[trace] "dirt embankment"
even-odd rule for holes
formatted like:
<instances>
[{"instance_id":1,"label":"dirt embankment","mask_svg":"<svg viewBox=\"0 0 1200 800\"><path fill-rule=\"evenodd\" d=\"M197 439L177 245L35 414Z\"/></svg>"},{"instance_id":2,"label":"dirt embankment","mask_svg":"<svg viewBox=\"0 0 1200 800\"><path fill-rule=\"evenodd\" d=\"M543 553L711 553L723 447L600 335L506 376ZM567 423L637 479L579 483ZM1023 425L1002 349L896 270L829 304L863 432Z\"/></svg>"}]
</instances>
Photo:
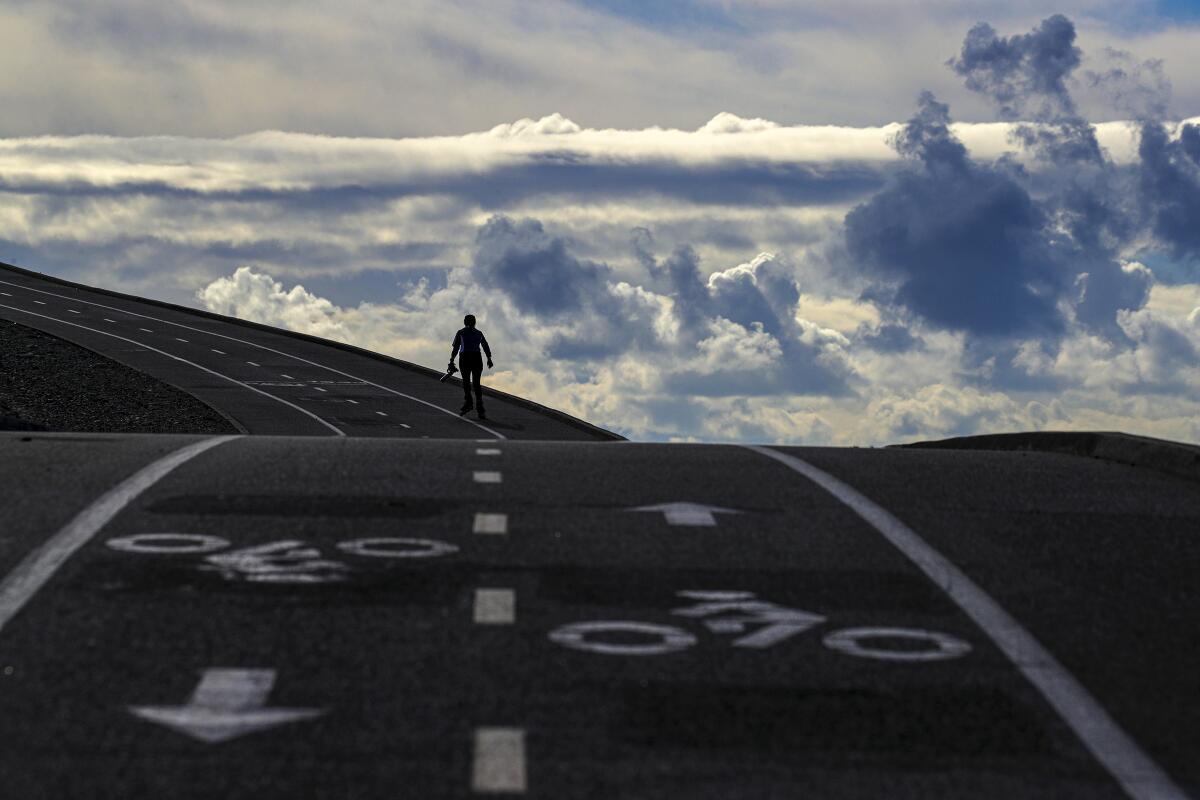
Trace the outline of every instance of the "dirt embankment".
<instances>
[{"instance_id":1,"label":"dirt embankment","mask_svg":"<svg viewBox=\"0 0 1200 800\"><path fill-rule=\"evenodd\" d=\"M165 433L237 433L233 425L218 413L190 395L89 350L25 326L0 319L0 430L30 430Z\"/></svg>"}]
</instances>

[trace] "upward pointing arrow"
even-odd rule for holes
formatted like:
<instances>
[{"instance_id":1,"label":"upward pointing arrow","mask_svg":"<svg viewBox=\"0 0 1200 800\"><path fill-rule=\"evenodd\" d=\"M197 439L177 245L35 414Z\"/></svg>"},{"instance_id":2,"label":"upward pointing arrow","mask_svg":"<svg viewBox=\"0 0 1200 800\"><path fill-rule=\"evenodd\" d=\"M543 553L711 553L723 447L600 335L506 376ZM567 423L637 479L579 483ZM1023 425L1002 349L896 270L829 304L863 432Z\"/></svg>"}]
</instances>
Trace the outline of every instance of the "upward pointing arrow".
<instances>
[{"instance_id":1,"label":"upward pointing arrow","mask_svg":"<svg viewBox=\"0 0 1200 800\"><path fill-rule=\"evenodd\" d=\"M684 502L676 502L626 509L635 512L653 512L664 513L668 525L679 526L713 526L717 524L714 514L718 513L733 514L743 513L737 510L713 506Z\"/></svg>"},{"instance_id":2,"label":"upward pointing arrow","mask_svg":"<svg viewBox=\"0 0 1200 800\"><path fill-rule=\"evenodd\" d=\"M136 716L157 723L204 742L216 743L283 724L317 717L325 713L325 709L307 708L264 708L277 672L271 669L210 668L206 670L187 704L182 706L130 706L129 711Z\"/></svg>"}]
</instances>

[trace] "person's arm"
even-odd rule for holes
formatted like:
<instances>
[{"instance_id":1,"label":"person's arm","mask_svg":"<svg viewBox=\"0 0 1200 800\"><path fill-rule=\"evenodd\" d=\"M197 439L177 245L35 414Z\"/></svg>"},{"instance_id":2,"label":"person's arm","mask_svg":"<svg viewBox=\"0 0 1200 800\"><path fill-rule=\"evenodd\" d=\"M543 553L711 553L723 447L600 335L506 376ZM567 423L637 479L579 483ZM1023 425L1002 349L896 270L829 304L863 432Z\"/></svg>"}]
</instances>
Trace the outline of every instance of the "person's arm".
<instances>
[{"instance_id":1,"label":"person's arm","mask_svg":"<svg viewBox=\"0 0 1200 800\"><path fill-rule=\"evenodd\" d=\"M492 354L488 343L485 336L481 333L480 335L482 348L487 357L487 365L489 368L493 367Z\"/></svg>"},{"instance_id":2,"label":"person's arm","mask_svg":"<svg viewBox=\"0 0 1200 800\"><path fill-rule=\"evenodd\" d=\"M450 364L453 364L456 356L460 348L462 336L461 335L461 331L456 333L452 343L452 348L450 356Z\"/></svg>"}]
</instances>

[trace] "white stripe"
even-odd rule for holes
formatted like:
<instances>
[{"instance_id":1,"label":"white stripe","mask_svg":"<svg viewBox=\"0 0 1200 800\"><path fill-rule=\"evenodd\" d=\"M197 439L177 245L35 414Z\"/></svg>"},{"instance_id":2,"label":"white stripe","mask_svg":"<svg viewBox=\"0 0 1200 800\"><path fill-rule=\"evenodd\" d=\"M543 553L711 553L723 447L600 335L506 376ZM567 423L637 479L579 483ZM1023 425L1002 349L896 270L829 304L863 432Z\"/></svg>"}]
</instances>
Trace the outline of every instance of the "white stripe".
<instances>
[{"instance_id":1,"label":"white stripe","mask_svg":"<svg viewBox=\"0 0 1200 800\"><path fill-rule=\"evenodd\" d=\"M1098 701L1016 620L971 579L892 514L837 478L802 460L765 447L751 445L747 448L780 462L822 487L878 530L893 545L941 588L988 636L1033 685L1132 799L1139 800L1186 800L1187 796L1112 718Z\"/></svg>"},{"instance_id":2,"label":"white stripe","mask_svg":"<svg viewBox=\"0 0 1200 800\"><path fill-rule=\"evenodd\" d=\"M347 399L347 402L351 404L358 404L358 401L356 400L351 399Z\"/></svg>"},{"instance_id":3,"label":"white stripe","mask_svg":"<svg viewBox=\"0 0 1200 800\"><path fill-rule=\"evenodd\" d=\"M508 533L508 519L506 514L500 513L476 513L474 517L473 532L477 534L497 534L502 535Z\"/></svg>"},{"instance_id":4,"label":"white stripe","mask_svg":"<svg viewBox=\"0 0 1200 800\"><path fill-rule=\"evenodd\" d=\"M411 429L411 426L407 424L403 423L399 423L399 425L403 428L407 429Z\"/></svg>"},{"instance_id":5,"label":"white stripe","mask_svg":"<svg viewBox=\"0 0 1200 800\"><path fill-rule=\"evenodd\" d=\"M257 363L252 361L246 361L245 363L251 366L258 367L261 365Z\"/></svg>"},{"instance_id":6,"label":"white stripe","mask_svg":"<svg viewBox=\"0 0 1200 800\"><path fill-rule=\"evenodd\" d=\"M81 312L77 310L72 309L68 309L68 312L71 313L77 314L81 314Z\"/></svg>"},{"instance_id":7,"label":"white stripe","mask_svg":"<svg viewBox=\"0 0 1200 800\"><path fill-rule=\"evenodd\" d=\"M263 396L288 406L310 417L331 430L338 436L345 436L344 432L311 412L285 400L230 377L198 364L134 340L79 324L73 323L22 309L0 304L0 308L6 308L33 316L40 317L63 324L87 330L134 344L177 361L194 367L202 371L236 384Z\"/></svg>"},{"instance_id":8,"label":"white stripe","mask_svg":"<svg viewBox=\"0 0 1200 800\"><path fill-rule=\"evenodd\" d=\"M0 280L0 284L16 286L26 290L71 300L102 308L119 311L128 315L163 323L251 346L341 375L434 409L438 411L460 419L490 434L496 439L506 440L504 435L488 427L428 401L367 380L337 369L254 342L172 321L154 317L99 303L30 287L10 281ZM212 352L226 354L217 349Z\"/></svg>"},{"instance_id":9,"label":"white stripe","mask_svg":"<svg viewBox=\"0 0 1200 800\"><path fill-rule=\"evenodd\" d=\"M219 354L224 355L227 354L223 351L215 349L210 348L213 352Z\"/></svg>"},{"instance_id":10,"label":"white stripe","mask_svg":"<svg viewBox=\"0 0 1200 800\"><path fill-rule=\"evenodd\" d=\"M147 332L153 332L153 330L145 328L139 328L140 331Z\"/></svg>"},{"instance_id":11,"label":"white stripe","mask_svg":"<svg viewBox=\"0 0 1200 800\"><path fill-rule=\"evenodd\" d=\"M13 295L9 293L5 292L0 292L0 295L9 296L7 297L12 297Z\"/></svg>"},{"instance_id":12,"label":"white stripe","mask_svg":"<svg viewBox=\"0 0 1200 800\"><path fill-rule=\"evenodd\" d=\"M526 792L527 785L526 775L524 730L519 728L505 728L488 727L475 729L471 784L472 790L477 793L509 792L514 793Z\"/></svg>"},{"instance_id":13,"label":"white stripe","mask_svg":"<svg viewBox=\"0 0 1200 800\"><path fill-rule=\"evenodd\" d=\"M388 416L386 412L378 411L374 412L378 415L383 416Z\"/></svg>"},{"instance_id":14,"label":"white stripe","mask_svg":"<svg viewBox=\"0 0 1200 800\"><path fill-rule=\"evenodd\" d=\"M175 337L176 341L185 342L186 344L189 340L183 338Z\"/></svg>"},{"instance_id":15,"label":"white stripe","mask_svg":"<svg viewBox=\"0 0 1200 800\"><path fill-rule=\"evenodd\" d=\"M206 439L175 451L151 463L104 494L74 517L70 522L39 547L24 558L0 584L0 631L21 609L51 578L59 568L121 510L161 479L181 465L211 448L239 437L233 436L220 436Z\"/></svg>"},{"instance_id":16,"label":"white stripe","mask_svg":"<svg viewBox=\"0 0 1200 800\"><path fill-rule=\"evenodd\" d=\"M44 301L36 300L32 301L37 304L45 305L48 304Z\"/></svg>"},{"instance_id":17,"label":"white stripe","mask_svg":"<svg viewBox=\"0 0 1200 800\"><path fill-rule=\"evenodd\" d=\"M497 484L502 482L502 476L500 472L496 471L474 471L473 476L474 482L478 483L493 484Z\"/></svg>"},{"instance_id":18,"label":"white stripe","mask_svg":"<svg viewBox=\"0 0 1200 800\"><path fill-rule=\"evenodd\" d=\"M492 448L477 448L474 454L481 456L497 456L501 455L501 450Z\"/></svg>"},{"instance_id":19,"label":"white stripe","mask_svg":"<svg viewBox=\"0 0 1200 800\"><path fill-rule=\"evenodd\" d=\"M313 388L317 391L324 392L322 393L327 392L327 390L319 386L314 386Z\"/></svg>"},{"instance_id":20,"label":"white stripe","mask_svg":"<svg viewBox=\"0 0 1200 800\"><path fill-rule=\"evenodd\" d=\"M475 624L496 625L514 624L516 599L514 590L505 588L476 588L474 597L473 620Z\"/></svg>"},{"instance_id":21,"label":"white stripe","mask_svg":"<svg viewBox=\"0 0 1200 800\"><path fill-rule=\"evenodd\" d=\"M115 323L115 320L114 320L107 318L103 318L103 321L111 323Z\"/></svg>"},{"instance_id":22,"label":"white stripe","mask_svg":"<svg viewBox=\"0 0 1200 800\"><path fill-rule=\"evenodd\" d=\"M286 374L281 374L281 377L288 380L294 380L293 376Z\"/></svg>"}]
</instances>

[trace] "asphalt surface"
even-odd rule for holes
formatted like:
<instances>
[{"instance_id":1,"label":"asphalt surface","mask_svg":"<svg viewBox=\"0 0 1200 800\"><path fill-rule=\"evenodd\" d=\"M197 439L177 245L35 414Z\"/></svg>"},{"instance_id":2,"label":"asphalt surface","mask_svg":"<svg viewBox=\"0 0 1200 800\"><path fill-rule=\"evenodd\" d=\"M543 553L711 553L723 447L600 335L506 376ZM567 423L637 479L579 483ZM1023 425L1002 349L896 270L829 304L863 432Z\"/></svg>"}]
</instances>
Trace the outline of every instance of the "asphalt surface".
<instances>
[{"instance_id":1,"label":"asphalt surface","mask_svg":"<svg viewBox=\"0 0 1200 800\"><path fill-rule=\"evenodd\" d=\"M185 309L59 282L0 264L0 317L46 332L92 350L189 393L226 417L242 432L267 435L408 438L473 438L596 441L620 439L617 435L521 399L487 397L487 421L458 414L463 395L457 380L441 383L426 370L326 342ZM448 320L447 350L458 320Z\"/></svg>"},{"instance_id":2,"label":"asphalt surface","mask_svg":"<svg viewBox=\"0 0 1200 800\"><path fill-rule=\"evenodd\" d=\"M1200 793L1196 577L1200 553L1200 484L1143 469L1061 454L914 450L754 449L730 446L335 437L204 437L0 433L0 769L4 797L340 798L518 796L557 798L1171 798Z\"/></svg>"}]
</instances>

